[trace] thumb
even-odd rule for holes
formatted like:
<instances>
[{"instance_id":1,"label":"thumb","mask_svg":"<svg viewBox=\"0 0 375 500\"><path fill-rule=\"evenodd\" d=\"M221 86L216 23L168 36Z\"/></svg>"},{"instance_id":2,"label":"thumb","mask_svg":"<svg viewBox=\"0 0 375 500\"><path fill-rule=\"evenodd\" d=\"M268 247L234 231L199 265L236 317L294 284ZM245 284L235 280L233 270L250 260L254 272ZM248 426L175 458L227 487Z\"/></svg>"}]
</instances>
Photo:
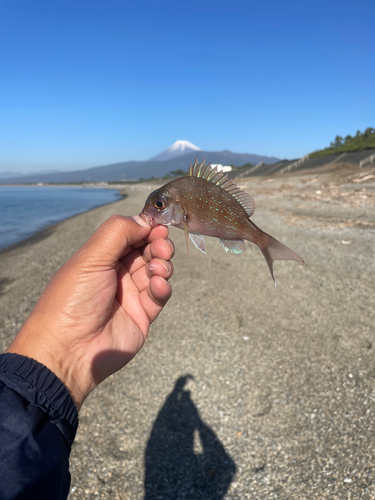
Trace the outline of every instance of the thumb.
<instances>
[{"instance_id":1,"label":"thumb","mask_svg":"<svg viewBox=\"0 0 375 500\"><path fill-rule=\"evenodd\" d=\"M103 265L113 265L122 257L132 250L132 245L141 246L144 242L143 240L148 236L151 231L151 227L143 220L139 216L129 217L115 215L106 220L94 233L81 250L90 252L95 258L99 264L99 262Z\"/></svg>"}]
</instances>

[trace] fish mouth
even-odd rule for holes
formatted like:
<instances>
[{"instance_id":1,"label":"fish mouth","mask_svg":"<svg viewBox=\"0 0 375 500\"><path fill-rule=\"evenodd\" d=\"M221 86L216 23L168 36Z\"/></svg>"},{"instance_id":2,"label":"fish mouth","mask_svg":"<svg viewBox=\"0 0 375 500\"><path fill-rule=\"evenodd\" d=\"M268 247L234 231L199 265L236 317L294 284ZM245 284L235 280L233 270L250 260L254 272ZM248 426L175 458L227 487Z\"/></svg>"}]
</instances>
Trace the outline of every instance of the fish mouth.
<instances>
[{"instance_id":1,"label":"fish mouth","mask_svg":"<svg viewBox=\"0 0 375 500\"><path fill-rule=\"evenodd\" d=\"M155 218L151 216L146 214L145 212L141 212L139 215L143 220L152 227L154 227L158 224L155 222Z\"/></svg>"}]
</instances>

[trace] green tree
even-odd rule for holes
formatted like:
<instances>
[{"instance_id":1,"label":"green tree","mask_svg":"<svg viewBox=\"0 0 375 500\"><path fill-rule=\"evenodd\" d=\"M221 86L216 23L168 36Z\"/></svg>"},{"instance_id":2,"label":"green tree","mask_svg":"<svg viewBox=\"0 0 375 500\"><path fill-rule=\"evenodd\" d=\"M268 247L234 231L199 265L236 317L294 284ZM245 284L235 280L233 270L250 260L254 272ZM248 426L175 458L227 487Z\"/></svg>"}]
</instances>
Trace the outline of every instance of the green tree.
<instances>
[{"instance_id":1,"label":"green tree","mask_svg":"<svg viewBox=\"0 0 375 500\"><path fill-rule=\"evenodd\" d=\"M186 173L183 169L180 169L172 171L169 173L170 176L177 177L186 175Z\"/></svg>"},{"instance_id":2,"label":"green tree","mask_svg":"<svg viewBox=\"0 0 375 500\"><path fill-rule=\"evenodd\" d=\"M344 141L342 137L338 135L335 138L334 142L332 142L330 143L330 147L334 148L338 148L342 146Z\"/></svg>"},{"instance_id":3,"label":"green tree","mask_svg":"<svg viewBox=\"0 0 375 500\"><path fill-rule=\"evenodd\" d=\"M347 135L344 140L341 136L337 135L334 141L330 143L330 146L321 150L316 151L310 154L310 158L313 158L333 154L337 154L347 152L349 153L352 152L375 148L375 129L371 127L367 127L363 133L359 129L356 133L355 136Z\"/></svg>"},{"instance_id":4,"label":"green tree","mask_svg":"<svg viewBox=\"0 0 375 500\"><path fill-rule=\"evenodd\" d=\"M363 135L365 138L369 138L371 135L375 134L375 129L371 127L369 127L364 131Z\"/></svg>"}]
</instances>

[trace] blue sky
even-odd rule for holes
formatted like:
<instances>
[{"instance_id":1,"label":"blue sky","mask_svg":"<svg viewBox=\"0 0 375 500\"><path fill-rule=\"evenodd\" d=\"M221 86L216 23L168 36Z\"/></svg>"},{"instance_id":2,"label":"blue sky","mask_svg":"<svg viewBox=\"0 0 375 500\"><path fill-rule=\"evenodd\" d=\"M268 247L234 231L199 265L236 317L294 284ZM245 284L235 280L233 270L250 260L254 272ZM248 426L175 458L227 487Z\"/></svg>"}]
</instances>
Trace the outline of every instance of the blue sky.
<instances>
[{"instance_id":1,"label":"blue sky","mask_svg":"<svg viewBox=\"0 0 375 500\"><path fill-rule=\"evenodd\" d=\"M289 158L295 158L328 145L337 133L344 136L375 125L374 0L336 1L230 1L100 0L0 0L0 170L29 171L53 168L76 169L130 160L145 160L159 153L177 140L187 140L208 151L227 149L235 151Z\"/></svg>"}]
</instances>

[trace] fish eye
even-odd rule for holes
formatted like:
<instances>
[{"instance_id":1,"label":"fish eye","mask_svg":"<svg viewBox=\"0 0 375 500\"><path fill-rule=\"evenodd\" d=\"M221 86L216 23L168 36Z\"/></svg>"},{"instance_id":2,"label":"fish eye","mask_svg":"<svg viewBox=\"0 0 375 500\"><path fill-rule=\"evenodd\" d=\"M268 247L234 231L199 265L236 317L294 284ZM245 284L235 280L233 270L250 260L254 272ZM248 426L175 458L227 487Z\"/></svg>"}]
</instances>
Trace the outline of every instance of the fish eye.
<instances>
[{"instance_id":1,"label":"fish eye","mask_svg":"<svg viewBox=\"0 0 375 500\"><path fill-rule=\"evenodd\" d=\"M163 201L159 199L154 202L154 206L158 209L163 209L165 205L164 201Z\"/></svg>"}]
</instances>

